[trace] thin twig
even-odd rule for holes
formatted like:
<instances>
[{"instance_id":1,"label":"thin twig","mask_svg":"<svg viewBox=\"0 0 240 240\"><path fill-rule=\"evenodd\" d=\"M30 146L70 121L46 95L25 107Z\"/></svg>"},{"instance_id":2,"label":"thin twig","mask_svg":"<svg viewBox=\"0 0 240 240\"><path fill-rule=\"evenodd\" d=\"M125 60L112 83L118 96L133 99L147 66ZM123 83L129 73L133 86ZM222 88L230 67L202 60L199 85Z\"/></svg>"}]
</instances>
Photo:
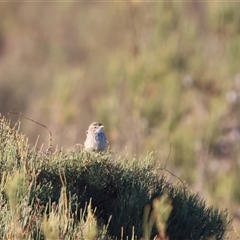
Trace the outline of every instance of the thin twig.
<instances>
[{"instance_id":1,"label":"thin twig","mask_svg":"<svg viewBox=\"0 0 240 240\"><path fill-rule=\"evenodd\" d=\"M163 168L158 168L158 170L160 170L164 171L168 173L179 180L183 185L185 188L185 184L183 180L179 177L167 169L167 166L168 162L171 152L172 142L170 142L170 145L168 155L166 159L165 164Z\"/></svg>"},{"instance_id":2,"label":"thin twig","mask_svg":"<svg viewBox=\"0 0 240 240\"><path fill-rule=\"evenodd\" d=\"M166 169L167 165L171 152L172 142L170 142L169 150L168 155L166 159L164 169Z\"/></svg>"},{"instance_id":3,"label":"thin twig","mask_svg":"<svg viewBox=\"0 0 240 240\"><path fill-rule=\"evenodd\" d=\"M20 112L15 111L18 109L13 109L15 110L11 110L11 111L7 113L10 114L14 114L19 115L19 118L16 124L20 121L21 117L22 117L39 125L43 127L48 130L49 134L49 140L48 138L49 144L49 145L46 151L47 153L51 151L52 149L52 134L48 127L43 124L32 119L28 117L27 117Z\"/></svg>"}]
</instances>

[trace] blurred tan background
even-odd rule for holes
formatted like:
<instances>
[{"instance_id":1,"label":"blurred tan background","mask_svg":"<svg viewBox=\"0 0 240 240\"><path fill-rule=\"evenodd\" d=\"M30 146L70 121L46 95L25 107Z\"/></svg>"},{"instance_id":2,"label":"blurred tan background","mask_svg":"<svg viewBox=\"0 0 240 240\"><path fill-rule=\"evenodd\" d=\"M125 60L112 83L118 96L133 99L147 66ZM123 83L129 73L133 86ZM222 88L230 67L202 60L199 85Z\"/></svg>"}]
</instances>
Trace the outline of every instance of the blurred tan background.
<instances>
[{"instance_id":1,"label":"blurred tan background","mask_svg":"<svg viewBox=\"0 0 240 240\"><path fill-rule=\"evenodd\" d=\"M47 126L53 134L53 144L65 149L74 147L77 143L83 144L86 130L91 122L98 121L103 124L113 150L125 154L140 156L150 151L155 151L159 162L163 167L172 142L171 152L168 162L168 169L185 181L193 191L197 191L210 204L229 209L230 215L234 220L234 225L238 230L240 215L240 160L239 156L240 126L240 3L208 2L170 2L142 3L131 1L110 3L90 2L42 3L38 2L0 3L0 113L6 116L8 112L15 109L26 116ZM21 131L25 133L33 147L39 134L39 146L43 143L47 145L48 131L35 123L21 118ZM12 114L7 117L17 122L18 116Z\"/></svg>"}]
</instances>

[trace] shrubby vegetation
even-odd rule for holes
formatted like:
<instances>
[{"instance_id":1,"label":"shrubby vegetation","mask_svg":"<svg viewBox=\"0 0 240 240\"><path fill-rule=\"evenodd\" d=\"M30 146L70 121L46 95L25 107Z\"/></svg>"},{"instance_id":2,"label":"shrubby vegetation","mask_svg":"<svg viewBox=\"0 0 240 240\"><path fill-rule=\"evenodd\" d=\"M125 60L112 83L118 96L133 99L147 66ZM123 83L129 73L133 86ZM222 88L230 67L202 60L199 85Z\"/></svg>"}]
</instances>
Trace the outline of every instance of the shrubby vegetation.
<instances>
[{"instance_id":1,"label":"shrubby vegetation","mask_svg":"<svg viewBox=\"0 0 240 240\"><path fill-rule=\"evenodd\" d=\"M30 149L26 137L17 130L17 126L12 124L4 118L0 118L0 166L1 194L0 235L1 239L127 239L166 239L172 240L179 239L227 239L229 235L229 225L226 212L213 207L207 207L204 201L194 194L190 193L182 183L173 186L157 168L155 156L151 152L141 159L119 156L111 152L101 153L93 153L82 150L76 151L66 151L60 150L45 152L39 151L35 148Z\"/></svg>"},{"instance_id":2,"label":"shrubby vegetation","mask_svg":"<svg viewBox=\"0 0 240 240\"><path fill-rule=\"evenodd\" d=\"M168 169L187 183L190 189L206 199L207 205L214 205L223 209L227 208L236 230L240 233L240 190L239 186L240 176L239 152L240 130L240 77L239 65L240 53L239 2L228 3L219 1L189 1L177 2L165 1L147 2L129 1L106 3L93 1L85 2L54 2L44 3L14 2L1 2L0 15L0 111L3 116L13 109L45 125L51 130L54 146L62 146L66 149L72 149L75 144L82 144L85 138L85 131L91 122L98 121L102 123L112 149L122 156L128 155L128 159L140 158L147 152L154 152L158 159L166 159L171 145L171 153L168 159ZM47 149L48 135L43 127L22 118L21 129L28 136L29 144L33 146L39 134L39 139L36 148ZM18 119L19 115L8 115L15 123ZM10 161L7 166L11 168Z\"/></svg>"}]
</instances>

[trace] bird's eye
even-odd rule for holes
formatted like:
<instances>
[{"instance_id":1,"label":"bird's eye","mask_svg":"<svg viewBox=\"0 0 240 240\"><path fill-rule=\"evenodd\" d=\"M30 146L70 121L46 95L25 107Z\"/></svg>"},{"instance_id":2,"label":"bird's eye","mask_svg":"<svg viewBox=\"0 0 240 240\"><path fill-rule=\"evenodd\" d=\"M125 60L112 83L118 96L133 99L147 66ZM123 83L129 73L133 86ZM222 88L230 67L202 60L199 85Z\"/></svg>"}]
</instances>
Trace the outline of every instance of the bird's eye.
<instances>
[{"instance_id":1,"label":"bird's eye","mask_svg":"<svg viewBox=\"0 0 240 240\"><path fill-rule=\"evenodd\" d=\"M86 131L86 136L88 133L88 131Z\"/></svg>"}]
</instances>

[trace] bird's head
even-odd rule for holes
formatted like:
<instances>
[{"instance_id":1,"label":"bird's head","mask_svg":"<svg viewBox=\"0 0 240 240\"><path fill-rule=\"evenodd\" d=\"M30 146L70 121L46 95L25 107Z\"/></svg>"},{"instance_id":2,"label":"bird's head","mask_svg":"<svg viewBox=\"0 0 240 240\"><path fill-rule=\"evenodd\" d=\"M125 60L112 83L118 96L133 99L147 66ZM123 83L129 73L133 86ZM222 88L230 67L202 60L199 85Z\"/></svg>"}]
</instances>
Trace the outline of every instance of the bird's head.
<instances>
[{"instance_id":1,"label":"bird's head","mask_svg":"<svg viewBox=\"0 0 240 240\"><path fill-rule=\"evenodd\" d=\"M99 132L103 132L103 130L104 126L100 123L96 122L93 122L89 127L87 133L90 132L95 132L93 133Z\"/></svg>"}]
</instances>

